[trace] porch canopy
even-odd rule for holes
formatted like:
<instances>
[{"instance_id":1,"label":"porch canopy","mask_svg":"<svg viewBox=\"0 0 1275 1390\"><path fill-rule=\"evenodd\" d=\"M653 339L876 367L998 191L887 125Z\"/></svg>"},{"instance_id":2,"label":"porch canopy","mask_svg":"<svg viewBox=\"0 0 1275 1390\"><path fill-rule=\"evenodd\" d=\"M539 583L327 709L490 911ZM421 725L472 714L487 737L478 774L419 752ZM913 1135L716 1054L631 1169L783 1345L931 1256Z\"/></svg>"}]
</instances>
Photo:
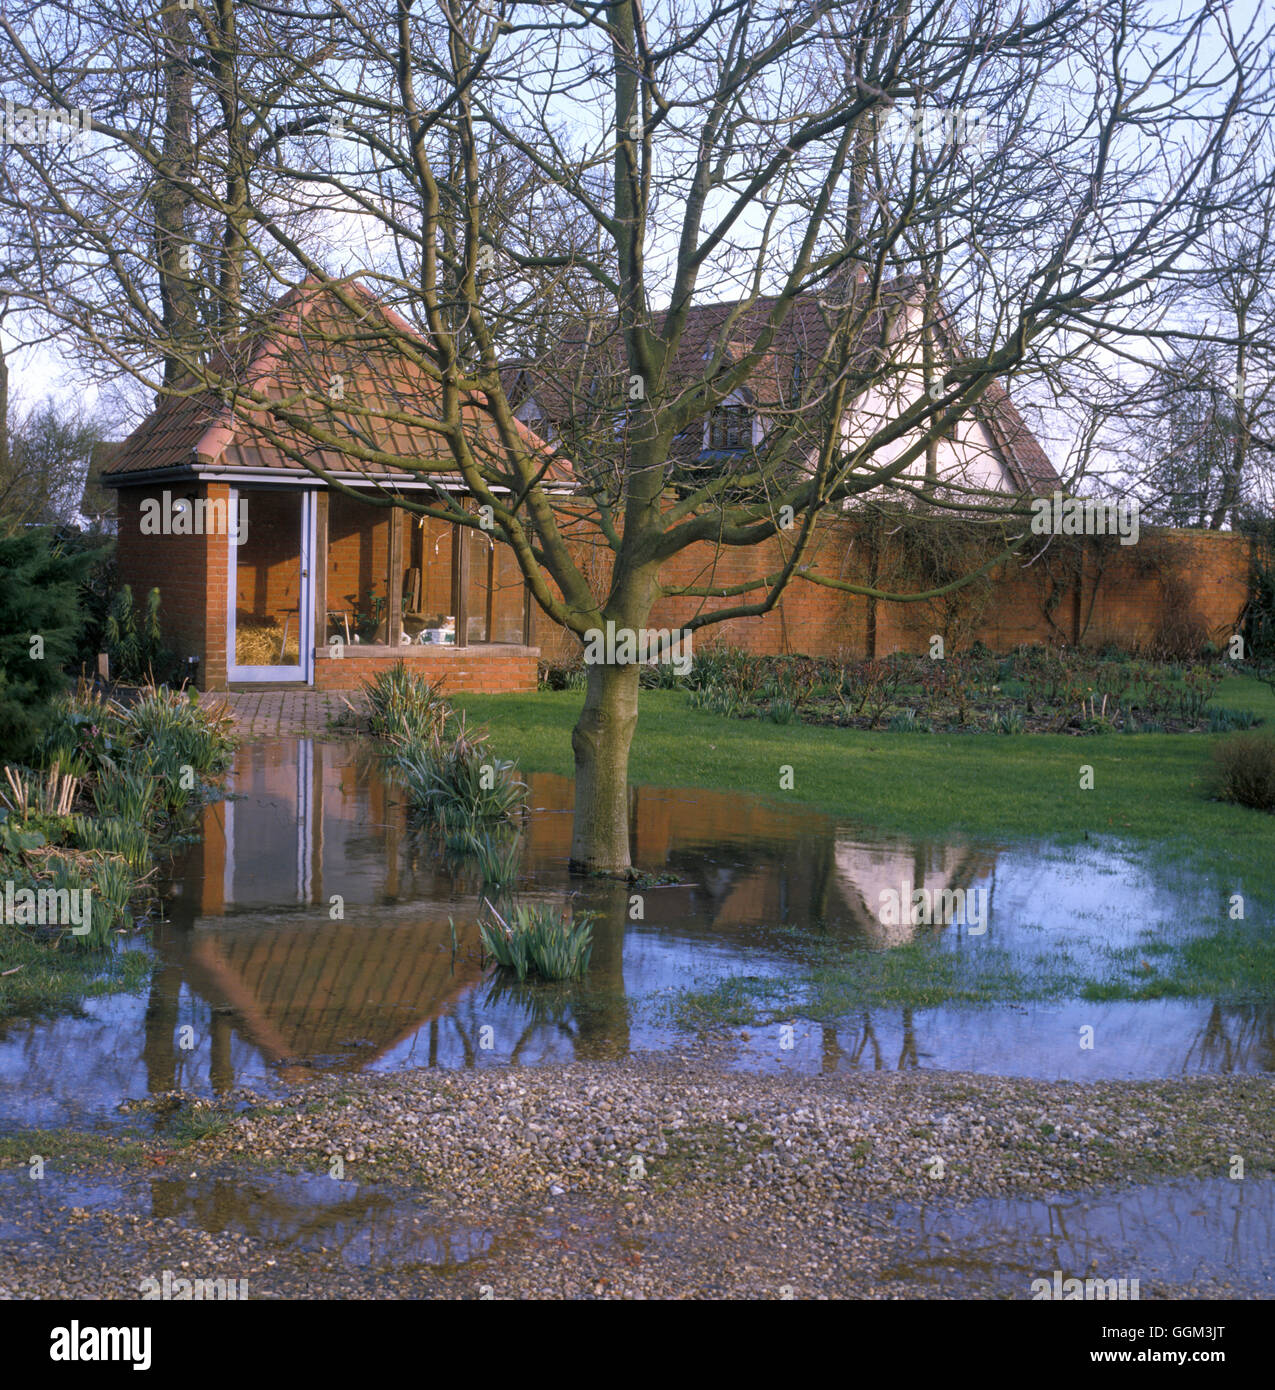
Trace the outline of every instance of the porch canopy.
<instances>
[{"instance_id":1,"label":"porch canopy","mask_svg":"<svg viewBox=\"0 0 1275 1390\"><path fill-rule=\"evenodd\" d=\"M533 607L516 559L499 532L448 518L477 512L442 424L445 404L428 341L358 284L306 283L285 296L201 379L163 395L155 410L116 450L100 479L118 490L121 579L141 590L160 587L166 637L198 668L203 686L254 680L302 681L340 689L376 661L440 661L472 688L511 688L472 677L475 660L507 661L517 653L534 674ZM526 484L509 463L511 444L550 487L571 490L571 466L523 424L510 421L506 437L483 398L469 397L458 410L464 446L497 496L518 495Z\"/></svg>"}]
</instances>

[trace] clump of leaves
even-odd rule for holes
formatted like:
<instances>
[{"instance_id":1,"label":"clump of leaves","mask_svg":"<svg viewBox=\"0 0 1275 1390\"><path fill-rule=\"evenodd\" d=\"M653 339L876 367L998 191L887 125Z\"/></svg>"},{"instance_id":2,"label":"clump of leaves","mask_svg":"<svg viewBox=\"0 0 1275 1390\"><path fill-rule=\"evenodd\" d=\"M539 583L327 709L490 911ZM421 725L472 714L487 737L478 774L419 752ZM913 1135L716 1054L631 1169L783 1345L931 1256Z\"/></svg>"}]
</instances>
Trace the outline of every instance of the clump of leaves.
<instances>
[{"instance_id":1,"label":"clump of leaves","mask_svg":"<svg viewBox=\"0 0 1275 1390\"><path fill-rule=\"evenodd\" d=\"M510 970L520 982L532 973L551 981L578 979L586 973L591 956L594 914L583 912L573 919L556 906L548 903L516 904L510 908L507 919L486 901L492 920L482 920L478 926L484 951L503 969Z\"/></svg>"},{"instance_id":2,"label":"clump of leaves","mask_svg":"<svg viewBox=\"0 0 1275 1390\"><path fill-rule=\"evenodd\" d=\"M374 736L386 739L416 739L427 743L442 736L451 717L451 706L441 693L442 680L432 683L419 674L411 671L400 661L387 670L380 671L364 683L369 709L370 730Z\"/></svg>"},{"instance_id":3,"label":"clump of leaves","mask_svg":"<svg viewBox=\"0 0 1275 1390\"><path fill-rule=\"evenodd\" d=\"M463 715L456 718L453 727L429 740L401 738L394 747L393 760L414 808L426 820L451 833L509 820L522 804L528 788L516 775L515 763L497 758L491 753L488 734L468 728Z\"/></svg>"}]
</instances>

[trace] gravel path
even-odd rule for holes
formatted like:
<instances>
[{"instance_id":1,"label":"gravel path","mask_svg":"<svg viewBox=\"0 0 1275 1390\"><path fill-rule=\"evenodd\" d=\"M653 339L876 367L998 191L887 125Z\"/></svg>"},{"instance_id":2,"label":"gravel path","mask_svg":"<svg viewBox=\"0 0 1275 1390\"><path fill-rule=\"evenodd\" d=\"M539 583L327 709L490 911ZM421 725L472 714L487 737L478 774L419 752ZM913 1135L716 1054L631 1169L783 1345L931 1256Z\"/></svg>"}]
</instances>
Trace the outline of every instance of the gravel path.
<instances>
[{"instance_id":1,"label":"gravel path","mask_svg":"<svg viewBox=\"0 0 1275 1390\"><path fill-rule=\"evenodd\" d=\"M170 1139L162 1124L126 1153L111 1139L91 1158L58 1158L53 1136L45 1183L35 1183L6 1161L0 1288L10 1296L135 1296L140 1279L171 1269L176 1276L244 1278L253 1297L1028 1297L1032 1273L1050 1274L1052 1257L992 1241L982 1249L943 1228L1005 1200L1203 1177L1224 1190L1234 1154L1243 1156L1249 1193L1267 1194L1275 1165L1275 1082L1261 1078L1209 1078L1155 1083L1046 1083L943 1073L761 1076L725 1070L708 1051L691 1056L543 1068L314 1078L281 1103L241 1094L230 1122L190 1144ZM1195 1272L1187 1285L1143 1271L1142 1297L1275 1295L1260 1258L1254 1267ZM189 1128L207 1104L185 1101L181 1113ZM1099 1270L1103 1278L1139 1273L1138 1266ZM138 1105L142 1122L169 1103Z\"/></svg>"}]
</instances>

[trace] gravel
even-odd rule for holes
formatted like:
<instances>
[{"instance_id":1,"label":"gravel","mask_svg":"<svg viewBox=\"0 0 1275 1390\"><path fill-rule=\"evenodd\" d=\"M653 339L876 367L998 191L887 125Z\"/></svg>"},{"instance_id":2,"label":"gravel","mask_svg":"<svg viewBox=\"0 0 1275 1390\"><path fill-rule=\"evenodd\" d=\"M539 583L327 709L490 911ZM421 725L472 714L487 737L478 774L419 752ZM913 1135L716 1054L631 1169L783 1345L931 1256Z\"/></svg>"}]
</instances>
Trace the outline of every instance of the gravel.
<instances>
[{"instance_id":1,"label":"gravel","mask_svg":"<svg viewBox=\"0 0 1275 1390\"><path fill-rule=\"evenodd\" d=\"M170 1151L160 1130L147 1132L141 1161L104 1154L79 1164L53 1159L44 1186L15 1176L4 1202L14 1236L0 1252L0 1292L16 1297L135 1297L139 1279L163 1270L246 1279L252 1297L820 1297L1029 1296L1021 1261L969 1248L948 1259L942 1218L993 1198L1042 1197L1184 1178L1227 1179L1233 1154L1245 1156L1246 1180L1264 1182L1275 1169L1275 1082L1264 1078L1206 1078L1153 1082L1055 1083L937 1072L804 1076L747 1074L727 1069L709 1051L542 1068L324 1076L300 1082L283 1101L236 1093L222 1129ZM1147 1277L1142 1296L1230 1296L1273 1292L1259 1269L1181 1284ZM136 1103L137 1117L201 1114L208 1104L177 1096ZM159 1215L154 1182L162 1174L170 1186L171 1210ZM76 1192L108 1193L76 1206Z\"/></svg>"}]
</instances>

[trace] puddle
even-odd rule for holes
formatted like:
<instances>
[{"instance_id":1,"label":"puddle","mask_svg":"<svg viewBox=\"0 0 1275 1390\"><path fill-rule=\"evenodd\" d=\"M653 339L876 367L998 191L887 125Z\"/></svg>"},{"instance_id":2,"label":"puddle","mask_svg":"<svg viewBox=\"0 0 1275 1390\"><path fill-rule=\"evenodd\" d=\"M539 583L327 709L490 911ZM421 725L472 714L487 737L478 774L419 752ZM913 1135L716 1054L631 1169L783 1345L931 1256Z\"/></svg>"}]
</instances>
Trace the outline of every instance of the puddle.
<instances>
[{"instance_id":1,"label":"puddle","mask_svg":"<svg viewBox=\"0 0 1275 1390\"><path fill-rule=\"evenodd\" d=\"M0 1220L0 1239L14 1245L56 1224L58 1209L78 1208L89 1213L101 1211L158 1221L169 1220L216 1235L231 1234L299 1250L329 1253L352 1269L383 1269L402 1266L463 1264L488 1252L494 1239L486 1228L433 1214L428 1201L404 1196L391 1188L317 1176L154 1177L128 1182L67 1180L50 1177L38 1183L7 1174L0 1176L0 1190L6 1195Z\"/></svg>"},{"instance_id":2,"label":"puddle","mask_svg":"<svg viewBox=\"0 0 1275 1390\"><path fill-rule=\"evenodd\" d=\"M1023 972L1060 962L1078 972L1101 968L1115 950L1137 958L1217 925L1228 893L1243 888L1242 874L1215 883L1171 866L1154 870L1117 848L933 843L870 835L863 826L734 794L636 787L632 811L634 863L677 882L644 890L645 917L631 921L627 886L569 877L570 782L533 774L521 891L574 899L599 914L589 979L579 987L518 991L494 985L477 961L478 881L451 870L412 830L368 743L281 739L244 745L233 776L235 799L206 808L203 837L173 865L166 921L152 932L153 969L145 992L87 1001L80 1016L0 1026L0 1125L53 1125L113 1114L121 1099L175 1089L220 1093L245 1084L261 1090L312 1071L522 1065L611 1057L686 1044L666 1006L676 992L741 975L782 983L817 957L919 943L960 963L992 950ZM728 1054L740 1067L817 1072L851 1069L942 1068L1062 1080L1275 1071L1275 1006L1227 1009L1205 1000L873 1009L822 1026L795 1018L791 1039L776 1026L734 1030ZM883 890L914 887L986 892L986 926L882 926L877 912ZM1081 1028L1093 1028L1093 1047L1081 1047Z\"/></svg>"},{"instance_id":3,"label":"puddle","mask_svg":"<svg viewBox=\"0 0 1275 1390\"><path fill-rule=\"evenodd\" d=\"M1270 1297L1275 1293L1275 1182L1184 1179L1098 1193L1052 1198L981 1199L960 1206L871 1203L845 1212L850 1226L876 1233L875 1251L856 1255L856 1278L948 1298L1031 1298L1068 1280L1102 1280L1104 1297L1137 1299L1187 1292L1193 1296ZM558 1215L542 1211L503 1218L499 1228L440 1214L426 1200L387 1185L338 1181L322 1176L153 1176L117 1181L49 1177L38 1184L8 1172L0 1175L0 1240L10 1247L43 1246L74 1209L154 1221L171 1220L186 1228L262 1242L272 1248L322 1254L352 1270L369 1272L476 1265L517 1245L554 1246L580 1260L591 1254L631 1255L661 1244L658 1228L645 1239L617 1229L613 1213L560 1199Z\"/></svg>"},{"instance_id":4,"label":"puddle","mask_svg":"<svg viewBox=\"0 0 1275 1390\"><path fill-rule=\"evenodd\" d=\"M991 1199L947 1209L891 1206L885 1214L899 1240L884 1277L927 1285L954 1299L989 1294L1032 1299L1032 1280L1077 1279L1125 1280L1128 1295L1136 1278L1143 1299L1159 1284L1245 1297L1275 1295L1275 1181L1211 1179L1163 1182L1116 1192L1048 1199Z\"/></svg>"}]
</instances>

